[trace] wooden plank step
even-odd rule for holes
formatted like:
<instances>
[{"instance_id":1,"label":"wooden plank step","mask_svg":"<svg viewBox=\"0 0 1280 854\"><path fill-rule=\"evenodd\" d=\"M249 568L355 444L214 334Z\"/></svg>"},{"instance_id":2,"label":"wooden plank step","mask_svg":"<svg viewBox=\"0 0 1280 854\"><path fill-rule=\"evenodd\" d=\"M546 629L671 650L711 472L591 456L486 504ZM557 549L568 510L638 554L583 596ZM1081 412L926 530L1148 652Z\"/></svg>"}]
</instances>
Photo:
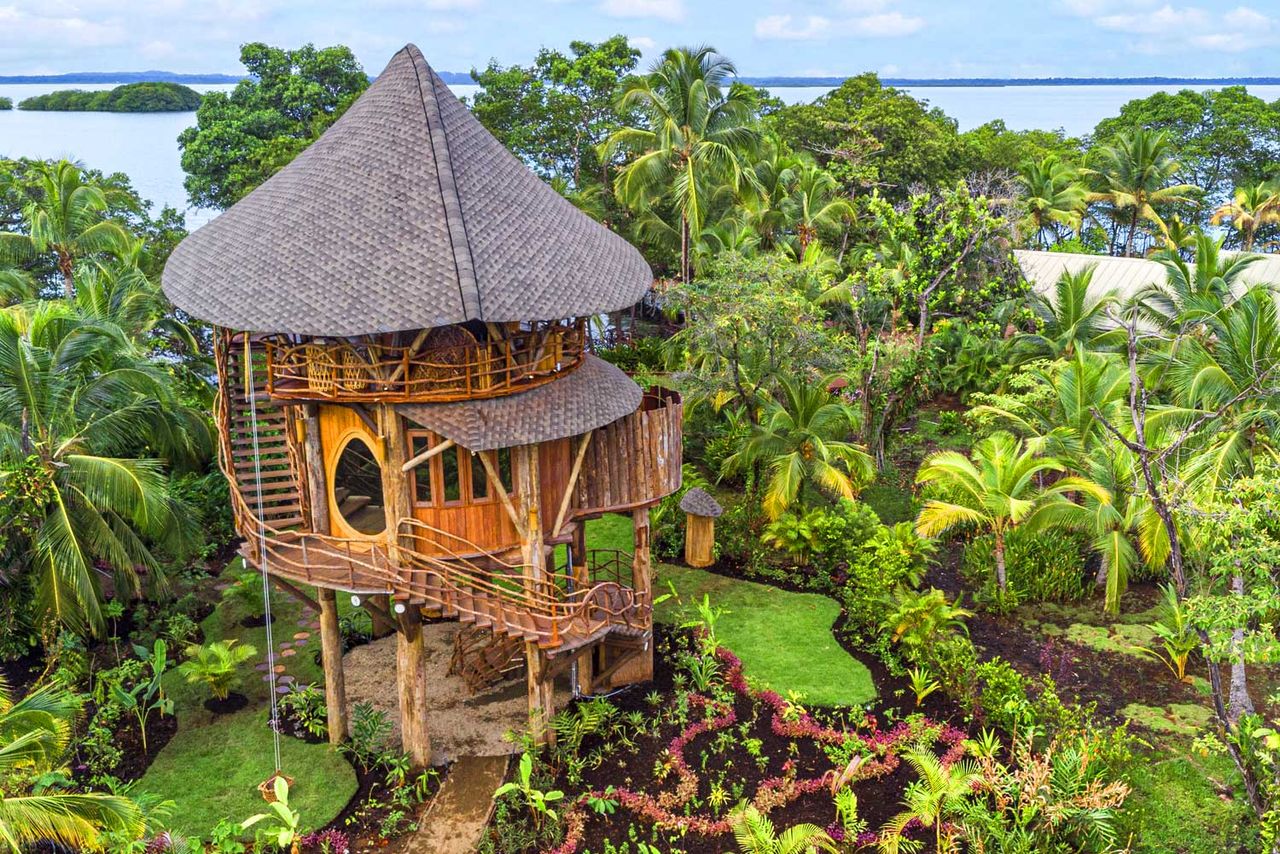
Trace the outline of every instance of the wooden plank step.
<instances>
[{"instance_id":1,"label":"wooden plank step","mask_svg":"<svg viewBox=\"0 0 1280 854\"><path fill-rule=\"evenodd\" d=\"M342 501L338 508L341 515L348 518L355 513L372 503L372 497L363 495L350 495Z\"/></svg>"},{"instance_id":2,"label":"wooden plank step","mask_svg":"<svg viewBox=\"0 0 1280 854\"><path fill-rule=\"evenodd\" d=\"M263 501L268 509L286 503L292 506L296 506L301 496L299 491L296 489L286 493L274 492L267 492L264 488L263 493ZM251 506L256 506L257 497L256 490L251 490L245 497Z\"/></svg>"}]
</instances>

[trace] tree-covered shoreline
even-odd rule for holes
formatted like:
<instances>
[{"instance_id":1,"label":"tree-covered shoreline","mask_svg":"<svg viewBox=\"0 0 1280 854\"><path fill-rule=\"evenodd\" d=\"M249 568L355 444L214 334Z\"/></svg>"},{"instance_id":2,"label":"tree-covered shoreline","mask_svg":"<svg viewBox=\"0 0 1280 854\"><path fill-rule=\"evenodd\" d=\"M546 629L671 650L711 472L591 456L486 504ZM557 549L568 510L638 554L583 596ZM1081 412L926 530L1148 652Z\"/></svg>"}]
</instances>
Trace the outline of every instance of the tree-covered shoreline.
<instances>
[{"instance_id":1,"label":"tree-covered shoreline","mask_svg":"<svg viewBox=\"0 0 1280 854\"><path fill-rule=\"evenodd\" d=\"M197 110L202 100L202 95L190 87L170 82L147 82L121 85L110 90L96 91L73 89L61 90L24 99L18 105L19 109L33 111L162 112L181 112Z\"/></svg>"}]
</instances>

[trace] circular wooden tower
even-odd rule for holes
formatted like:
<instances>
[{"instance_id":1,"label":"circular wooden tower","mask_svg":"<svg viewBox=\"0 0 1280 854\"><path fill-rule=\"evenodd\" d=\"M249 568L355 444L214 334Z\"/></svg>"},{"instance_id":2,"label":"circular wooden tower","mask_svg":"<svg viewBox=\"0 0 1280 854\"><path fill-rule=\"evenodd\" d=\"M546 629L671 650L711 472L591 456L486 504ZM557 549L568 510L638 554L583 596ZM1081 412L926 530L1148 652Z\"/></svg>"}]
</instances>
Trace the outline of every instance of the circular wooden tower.
<instances>
[{"instance_id":1,"label":"circular wooden tower","mask_svg":"<svg viewBox=\"0 0 1280 854\"><path fill-rule=\"evenodd\" d=\"M396 676L405 749L419 765L430 761L421 621L424 611L456 618L490 634L468 654L520 649L526 661L532 726L543 735L552 709L551 679L576 662L580 688L591 691L652 677L652 621L648 508L681 485L681 402L670 390L644 391L618 369L589 353L588 319L635 305L651 285L652 273L635 248L573 207L504 149L449 91L414 46L407 46L337 122L288 166L178 246L164 271L163 288L177 307L216 326L220 465L230 482L244 558L320 613L331 739L342 739L347 729L335 596L350 593L398 636ZM632 554L590 552L584 521L607 512L630 513L635 534Z\"/></svg>"}]
</instances>

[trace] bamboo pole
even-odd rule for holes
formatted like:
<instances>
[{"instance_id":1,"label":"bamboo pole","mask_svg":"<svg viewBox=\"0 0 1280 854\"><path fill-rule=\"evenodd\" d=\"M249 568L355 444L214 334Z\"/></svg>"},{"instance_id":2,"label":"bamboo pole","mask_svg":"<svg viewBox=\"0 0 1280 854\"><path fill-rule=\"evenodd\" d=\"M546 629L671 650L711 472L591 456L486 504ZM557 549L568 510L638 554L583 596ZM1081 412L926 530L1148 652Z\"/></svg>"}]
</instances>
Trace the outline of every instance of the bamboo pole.
<instances>
[{"instance_id":1,"label":"bamboo pole","mask_svg":"<svg viewBox=\"0 0 1280 854\"><path fill-rule=\"evenodd\" d=\"M447 439L412 458L402 464L401 471L405 473L449 449L455 446L455 441L451 439Z\"/></svg>"},{"instance_id":2,"label":"bamboo pole","mask_svg":"<svg viewBox=\"0 0 1280 854\"><path fill-rule=\"evenodd\" d=\"M583 462L589 445L594 434L594 429L584 435L579 445L554 523L550 530L553 538L559 537L582 467Z\"/></svg>"}]
</instances>

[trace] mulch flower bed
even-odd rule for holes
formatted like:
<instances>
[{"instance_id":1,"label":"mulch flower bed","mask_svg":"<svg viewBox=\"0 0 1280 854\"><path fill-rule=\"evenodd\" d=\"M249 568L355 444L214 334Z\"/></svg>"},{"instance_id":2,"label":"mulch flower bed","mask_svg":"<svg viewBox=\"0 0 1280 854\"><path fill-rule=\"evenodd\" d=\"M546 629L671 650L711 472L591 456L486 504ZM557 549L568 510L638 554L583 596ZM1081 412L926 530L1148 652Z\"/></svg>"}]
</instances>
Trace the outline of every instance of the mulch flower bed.
<instances>
[{"instance_id":1,"label":"mulch flower bed","mask_svg":"<svg viewBox=\"0 0 1280 854\"><path fill-rule=\"evenodd\" d=\"M853 842L866 846L877 841L876 829L900 809L901 796L913 776L899 760L899 752L908 745L927 745L939 752L945 764L956 762L963 753L964 731L917 715L886 727L873 715L824 715L822 720L772 691L752 689L744 676L740 659L724 648L716 651L729 696L671 692L646 710L651 715L685 701L689 714L683 727L666 716L657 731L634 739L634 750L606 752L599 765L584 772L582 784L574 787L562 776L556 785L571 794L561 811L566 829L565 839L551 854L604 850L605 843L626 840L635 824L647 840L651 827L682 837L682 850L709 854L736 851L729 814L740 798L769 816L780 829L805 821L824 827L839 841L844 832L837 824L831 788L842 774L859 796L860 814L870 828ZM591 808L600 798L617 802L613 813L601 814Z\"/></svg>"}]
</instances>

